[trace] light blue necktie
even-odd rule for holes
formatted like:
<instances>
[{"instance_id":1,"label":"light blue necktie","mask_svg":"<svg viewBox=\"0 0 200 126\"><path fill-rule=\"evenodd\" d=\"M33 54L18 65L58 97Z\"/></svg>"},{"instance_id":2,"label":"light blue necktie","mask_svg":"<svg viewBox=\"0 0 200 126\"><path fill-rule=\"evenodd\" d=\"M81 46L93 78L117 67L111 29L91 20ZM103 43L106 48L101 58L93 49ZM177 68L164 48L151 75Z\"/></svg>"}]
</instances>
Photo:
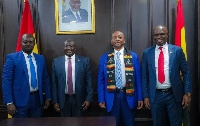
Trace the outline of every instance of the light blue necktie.
<instances>
[{"instance_id":1,"label":"light blue necktie","mask_svg":"<svg viewBox=\"0 0 200 126\"><path fill-rule=\"evenodd\" d=\"M28 55L30 65L31 77L31 86L35 89L37 87L37 83L36 76L35 67L32 60L32 56L30 55Z\"/></svg>"},{"instance_id":2,"label":"light blue necktie","mask_svg":"<svg viewBox=\"0 0 200 126\"><path fill-rule=\"evenodd\" d=\"M81 19L78 13L76 11L77 22L80 22L81 20Z\"/></svg>"},{"instance_id":3,"label":"light blue necktie","mask_svg":"<svg viewBox=\"0 0 200 126\"><path fill-rule=\"evenodd\" d=\"M115 54L117 54L116 65L116 86L119 90L122 86L122 74L121 67L120 54L122 53L118 52Z\"/></svg>"}]
</instances>

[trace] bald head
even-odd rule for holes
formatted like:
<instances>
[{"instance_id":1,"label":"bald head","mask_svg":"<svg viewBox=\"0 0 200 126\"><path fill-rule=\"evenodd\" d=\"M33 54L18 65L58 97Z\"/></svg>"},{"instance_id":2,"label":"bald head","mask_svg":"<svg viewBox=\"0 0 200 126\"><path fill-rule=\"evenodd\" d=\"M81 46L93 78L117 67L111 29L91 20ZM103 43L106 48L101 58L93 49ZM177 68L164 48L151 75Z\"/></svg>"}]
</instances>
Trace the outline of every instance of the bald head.
<instances>
[{"instance_id":1,"label":"bald head","mask_svg":"<svg viewBox=\"0 0 200 126\"><path fill-rule=\"evenodd\" d=\"M32 34L23 34L21 38L21 44L20 42L22 49L22 51L28 54L31 54L35 45L35 40Z\"/></svg>"},{"instance_id":2,"label":"bald head","mask_svg":"<svg viewBox=\"0 0 200 126\"><path fill-rule=\"evenodd\" d=\"M156 30L160 30L161 29L167 33L168 35L168 30L165 26L161 25L159 25L155 27L153 31L155 34Z\"/></svg>"},{"instance_id":3,"label":"bald head","mask_svg":"<svg viewBox=\"0 0 200 126\"><path fill-rule=\"evenodd\" d=\"M162 46L166 44L168 36L168 31L166 27L162 25L159 25L155 27L153 31L153 37L154 41L158 46Z\"/></svg>"},{"instance_id":4,"label":"bald head","mask_svg":"<svg viewBox=\"0 0 200 126\"><path fill-rule=\"evenodd\" d=\"M124 46L125 41L124 34L120 31L115 31L112 35L111 44L112 44L114 49L118 51L120 51Z\"/></svg>"},{"instance_id":5,"label":"bald head","mask_svg":"<svg viewBox=\"0 0 200 126\"><path fill-rule=\"evenodd\" d=\"M74 55L76 50L76 44L73 40L69 39L65 41L64 44L64 52L66 56L70 57Z\"/></svg>"}]
</instances>

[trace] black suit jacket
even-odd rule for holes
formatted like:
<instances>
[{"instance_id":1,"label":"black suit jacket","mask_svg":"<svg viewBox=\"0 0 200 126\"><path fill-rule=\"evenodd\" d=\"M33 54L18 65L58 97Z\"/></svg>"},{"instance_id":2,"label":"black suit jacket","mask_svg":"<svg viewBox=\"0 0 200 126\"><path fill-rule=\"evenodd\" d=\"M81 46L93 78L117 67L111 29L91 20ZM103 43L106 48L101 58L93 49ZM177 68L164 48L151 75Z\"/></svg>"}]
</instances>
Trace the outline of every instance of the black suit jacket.
<instances>
[{"instance_id":1,"label":"black suit jacket","mask_svg":"<svg viewBox=\"0 0 200 126\"><path fill-rule=\"evenodd\" d=\"M74 22L78 21L77 20L75 16L71 10L72 9L68 9L68 10L63 12L62 17L62 23L69 23L73 21ZM83 9L79 9L81 20L80 22L88 22L88 14L87 10Z\"/></svg>"},{"instance_id":2,"label":"black suit jacket","mask_svg":"<svg viewBox=\"0 0 200 126\"><path fill-rule=\"evenodd\" d=\"M82 103L83 105L84 101L88 101L91 102L93 97L93 91L92 78L89 60L87 57L83 57L81 56L75 55L75 84L76 100L79 108L82 108ZM55 103L59 103L61 110L64 106L65 100L65 90L66 82L65 63L65 56L60 56L62 57L55 58L52 63L52 102Z\"/></svg>"}]
</instances>

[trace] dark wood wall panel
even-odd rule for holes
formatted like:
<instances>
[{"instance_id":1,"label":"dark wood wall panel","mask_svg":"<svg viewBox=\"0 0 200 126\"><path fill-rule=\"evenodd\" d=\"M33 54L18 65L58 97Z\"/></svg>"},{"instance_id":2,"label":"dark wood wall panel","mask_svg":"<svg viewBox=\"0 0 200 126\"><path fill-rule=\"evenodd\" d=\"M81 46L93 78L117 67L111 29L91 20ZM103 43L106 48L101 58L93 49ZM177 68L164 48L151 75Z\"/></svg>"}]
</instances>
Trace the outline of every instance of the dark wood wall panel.
<instances>
[{"instance_id":1,"label":"dark wood wall panel","mask_svg":"<svg viewBox=\"0 0 200 126\"><path fill-rule=\"evenodd\" d=\"M146 48L150 47L151 43L151 41L149 39L149 35L151 35L151 33L149 31L149 21L150 23L149 16L149 8L150 0L133 0L132 5L132 32L132 51L133 51L138 54L138 56L141 62L143 52Z\"/></svg>"},{"instance_id":2,"label":"dark wood wall panel","mask_svg":"<svg viewBox=\"0 0 200 126\"><path fill-rule=\"evenodd\" d=\"M71 39L77 42L78 47L77 54L88 57L90 58L93 75L93 82L95 94L94 102L92 107L96 111L90 111L90 116L104 115L105 112L98 108L97 95L97 76L99 60L100 56L107 52L111 49L110 41L112 32L116 30L120 30L124 33L126 40L125 46L138 54L141 63L142 55L144 50L154 44L151 40L151 32L154 27L161 24L167 26L169 31L169 43L174 44L177 7L177 0L95 0L96 33L92 34L60 35L56 35L55 24L55 0L30 0L29 1L32 10L38 11L39 21L35 30L38 34L39 38L37 40L39 43L39 47L41 54L45 56L49 75L51 75L51 63L53 58L64 55L63 48L63 42L67 39ZM192 116L191 124L195 126L200 109L200 87L198 78L200 78L200 50L199 52L200 38L195 36L200 36L200 5L199 0L182 0L184 12L185 22L186 36L188 59L188 63L191 71L191 75L193 91L192 99L191 118ZM2 57L0 59L0 75L1 76L5 54L15 52L19 32L20 22L18 19L20 13L20 9L18 2L23 0L0 0L0 4L3 1L3 5L4 9L3 13L4 23L3 22L4 30L4 41L0 37L0 48L2 52L0 54ZM3 102L1 88L0 89L0 105ZM37 16L35 11L33 17L36 23L36 15ZM38 1L38 9L32 7L36 7ZM0 77L0 86L2 80ZM5 41L5 49L3 43ZM199 69L196 69L197 65Z\"/></svg>"},{"instance_id":3,"label":"dark wood wall panel","mask_svg":"<svg viewBox=\"0 0 200 126\"><path fill-rule=\"evenodd\" d=\"M196 28L195 29L195 42L198 42L197 46L195 46L199 48L195 48L196 52L197 52L195 56L196 57L197 57L199 58L195 60L198 60L196 61L196 65L194 66L198 66L198 71L194 72L196 73L196 80L198 80L196 85L195 87L195 91L198 93L196 93L197 95L195 101L196 99L197 103L195 105L197 109L195 110L197 110L196 113L196 117L200 117L200 2L199 0L195 0L195 27L198 27Z\"/></svg>"},{"instance_id":4,"label":"dark wood wall panel","mask_svg":"<svg viewBox=\"0 0 200 126\"><path fill-rule=\"evenodd\" d=\"M200 1L198 0L197 2L198 14L197 12L198 16L197 14L198 20L197 19L198 23L198 33L197 31L198 35L198 68L199 66L198 73L198 92L199 90L198 94L199 98L198 96L199 106L199 110L198 108L199 112L198 110L199 114L200 117L200 84L199 86L200 82L200 78L199 80L200 76Z\"/></svg>"},{"instance_id":5,"label":"dark wood wall panel","mask_svg":"<svg viewBox=\"0 0 200 126\"><path fill-rule=\"evenodd\" d=\"M0 49L0 58L1 56L0 60L0 82L2 79L2 67L1 66L3 66L3 61L4 47L4 31L3 27L4 29L3 24L4 19L3 16L3 0L0 0L0 39L1 37L0 42L0 46L1 44ZM2 87L0 84L0 105L3 104L3 96L1 95L2 93Z\"/></svg>"},{"instance_id":6,"label":"dark wood wall panel","mask_svg":"<svg viewBox=\"0 0 200 126\"><path fill-rule=\"evenodd\" d=\"M16 47L19 33L20 23L19 21L18 23L18 10L19 12L18 7L17 0L15 1L4 0L4 24L5 40L5 51L4 49L5 54L7 54L12 53L16 51Z\"/></svg>"},{"instance_id":7,"label":"dark wood wall panel","mask_svg":"<svg viewBox=\"0 0 200 126\"><path fill-rule=\"evenodd\" d=\"M169 42L169 43L174 44L175 42L174 43L175 39L175 32L176 22L177 8L177 1L175 0L168 0L168 5L169 7L167 17L168 15L168 24L169 36L169 40L168 38Z\"/></svg>"},{"instance_id":8,"label":"dark wood wall panel","mask_svg":"<svg viewBox=\"0 0 200 126\"><path fill-rule=\"evenodd\" d=\"M114 6L114 24L110 24L113 25L114 25L114 31L117 30L122 31L124 34L125 38L129 38L127 36L127 24L129 15L128 10L128 5L127 7L128 3L127 5L128 0L113 0Z\"/></svg>"},{"instance_id":9,"label":"dark wood wall panel","mask_svg":"<svg viewBox=\"0 0 200 126\"><path fill-rule=\"evenodd\" d=\"M166 16L165 18L166 14L166 6L165 2L166 4L166 0L152 0L152 5L153 11L152 9L153 15L153 28L157 26L158 25L165 25L165 27L167 22L166 21Z\"/></svg>"}]
</instances>

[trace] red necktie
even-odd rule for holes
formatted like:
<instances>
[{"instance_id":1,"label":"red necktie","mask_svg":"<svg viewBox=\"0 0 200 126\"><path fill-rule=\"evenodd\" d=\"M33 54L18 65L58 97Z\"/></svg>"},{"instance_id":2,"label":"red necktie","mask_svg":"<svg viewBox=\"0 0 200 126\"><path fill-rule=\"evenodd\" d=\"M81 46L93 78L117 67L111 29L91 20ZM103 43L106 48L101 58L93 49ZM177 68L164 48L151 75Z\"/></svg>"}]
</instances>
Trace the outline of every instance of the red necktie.
<instances>
[{"instance_id":1,"label":"red necktie","mask_svg":"<svg viewBox=\"0 0 200 126\"><path fill-rule=\"evenodd\" d=\"M161 50L159 55L158 62L158 80L161 84L165 81L164 68L164 55L162 49L164 47L159 47L160 51Z\"/></svg>"},{"instance_id":2,"label":"red necktie","mask_svg":"<svg viewBox=\"0 0 200 126\"><path fill-rule=\"evenodd\" d=\"M68 92L71 96L73 93L73 89L72 76L72 70L71 59L69 56L68 61L68 74L67 72L68 78L67 77L68 81Z\"/></svg>"}]
</instances>

